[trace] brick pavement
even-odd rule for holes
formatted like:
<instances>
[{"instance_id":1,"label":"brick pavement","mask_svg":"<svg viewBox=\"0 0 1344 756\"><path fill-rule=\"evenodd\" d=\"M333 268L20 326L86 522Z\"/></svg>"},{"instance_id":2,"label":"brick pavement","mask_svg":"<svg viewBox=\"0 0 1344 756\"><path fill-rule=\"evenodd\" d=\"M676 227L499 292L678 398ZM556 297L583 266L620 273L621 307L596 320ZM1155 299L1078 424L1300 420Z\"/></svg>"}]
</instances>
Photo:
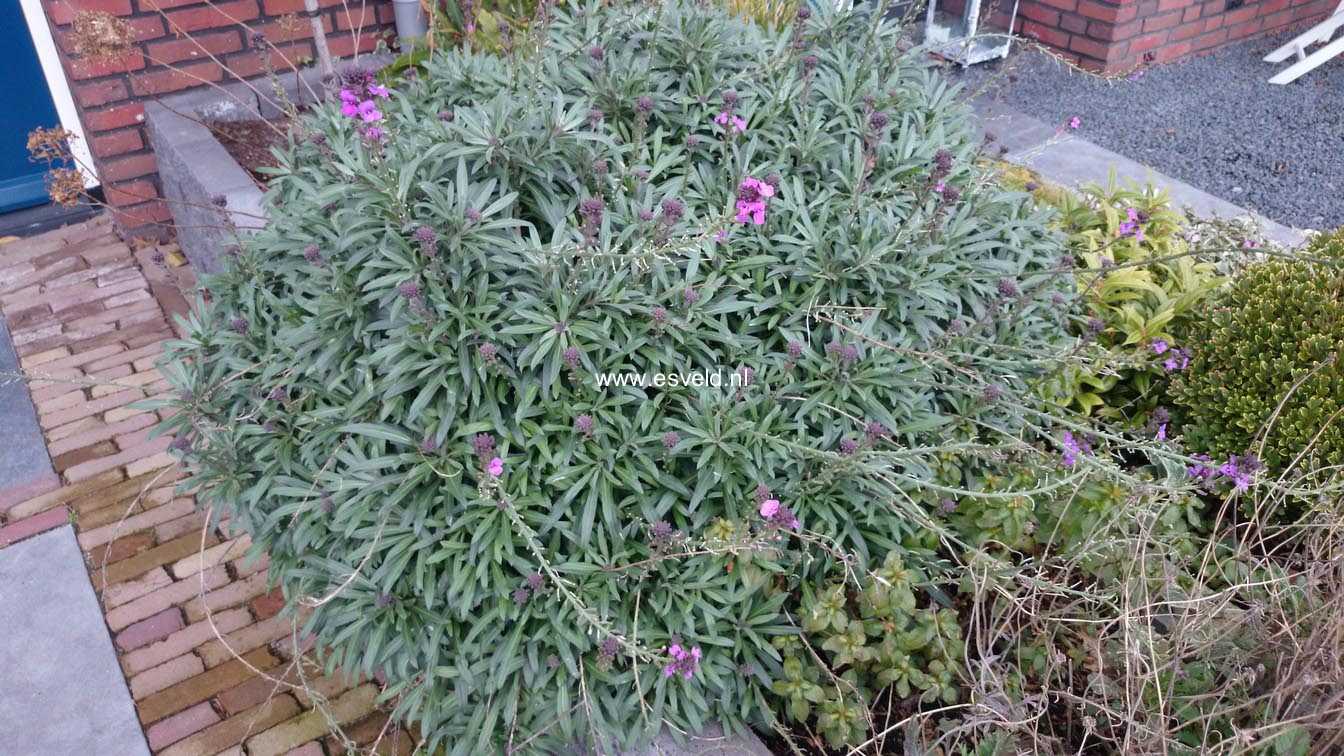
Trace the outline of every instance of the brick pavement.
<instances>
[{"instance_id":1,"label":"brick pavement","mask_svg":"<svg viewBox=\"0 0 1344 756\"><path fill-rule=\"evenodd\" d=\"M169 245L133 250L115 234L107 216L0 247L0 303L29 386L56 476L24 487L0 492L0 547L72 521L151 751L164 756L215 756L221 754L324 756L351 753L410 754L412 741L376 706L377 683L322 676L276 591L266 591L264 557L252 564L245 557L248 538L207 526L193 499L177 490L181 473L165 450L169 439L149 437L158 415L135 404L168 386L156 366L163 340L175 337L168 315L188 310L181 291L193 285L189 270L165 264L175 251Z\"/></svg>"}]
</instances>

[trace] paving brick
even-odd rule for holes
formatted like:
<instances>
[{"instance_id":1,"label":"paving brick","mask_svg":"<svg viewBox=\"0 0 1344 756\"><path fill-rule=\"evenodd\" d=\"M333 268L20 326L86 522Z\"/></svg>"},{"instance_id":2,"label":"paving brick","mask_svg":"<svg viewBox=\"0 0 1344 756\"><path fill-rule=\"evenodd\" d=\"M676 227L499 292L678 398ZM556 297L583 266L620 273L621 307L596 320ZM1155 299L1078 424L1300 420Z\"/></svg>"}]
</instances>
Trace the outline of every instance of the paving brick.
<instances>
[{"instance_id":1,"label":"paving brick","mask_svg":"<svg viewBox=\"0 0 1344 756\"><path fill-rule=\"evenodd\" d=\"M128 475L134 476L165 468L176 464L176 458L166 451L172 441L172 437L162 436L156 439L145 442L138 446L126 449L122 454L139 454L143 455L146 450L155 449L160 450L150 456L144 456L126 464L126 471Z\"/></svg>"},{"instance_id":2,"label":"paving brick","mask_svg":"<svg viewBox=\"0 0 1344 756\"><path fill-rule=\"evenodd\" d=\"M153 546L155 537L149 532L141 532L124 536L113 541L98 550L97 554L100 560L110 563L128 558Z\"/></svg>"},{"instance_id":3,"label":"paving brick","mask_svg":"<svg viewBox=\"0 0 1344 756\"><path fill-rule=\"evenodd\" d=\"M171 465L175 461L170 455L162 454L172 440L165 437L146 442L141 445L74 465L63 470L63 475L72 483L108 470L124 466L128 475L132 477Z\"/></svg>"},{"instance_id":4,"label":"paving brick","mask_svg":"<svg viewBox=\"0 0 1344 756\"><path fill-rule=\"evenodd\" d=\"M60 477L54 474L49 474L29 483L0 490L0 515L3 515L23 503L56 490L60 489Z\"/></svg>"},{"instance_id":5,"label":"paving brick","mask_svg":"<svg viewBox=\"0 0 1344 756\"><path fill-rule=\"evenodd\" d=\"M75 408L49 413L39 413L39 419L43 428L56 427L79 419L96 415L113 408L120 407L145 398L144 392L136 389L129 389L95 400L89 401Z\"/></svg>"},{"instance_id":6,"label":"paving brick","mask_svg":"<svg viewBox=\"0 0 1344 756\"><path fill-rule=\"evenodd\" d=\"M140 412L130 418L113 424L97 423L89 429L62 439L48 442L49 453L55 457L68 452L115 438L119 436L150 427L156 423L157 417L153 412Z\"/></svg>"},{"instance_id":7,"label":"paving brick","mask_svg":"<svg viewBox=\"0 0 1344 756\"><path fill-rule=\"evenodd\" d=\"M206 525L209 513L201 511L164 523L155 528L156 539L162 540L170 540L189 533L199 533Z\"/></svg>"},{"instance_id":8,"label":"paving brick","mask_svg":"<svg viewBox=\"0 0 1344 756\"><path fill-rule=\"evenodd\" d=\"M331 702L327 712L311 711L250 738L245 743L248 753L254 756L277 756L309 741L320 738L328 732L330 724L328 717L338 725L354 721L373 710L378 688L371 684L365 684L346 693Z\"/></svg>"},{"instance_id":9,"label":"paving brick","mask_svg":"<svg viewBox=\"0 0 1344 756\"><path fill-rule=\"evenodd\" d=\"M254 620L245 610L236 609L212 615L210 620L191 624L157 642L123 655L122 665L127 674L133 675L190 652L202 644L249 625Z\"/></svg>"},{"instance_id":10,"label":"paving brick","mask_svg":"<svg viewBox=\"0 0 1344 756\"><path fill-rule=\"evenodd\" d=\"M170 572L178 579L190 576L206 569L224 569L224 563L230 558L235 558L242 555L251 545L250 537L244 536L226 541L207 549L203 552L194 553L175 562L170 568Z\"/></svg>"},{"instance_id":11,"label":"paving brick","mask_svg":"<svg viewBox=\"0 0 1344 756\"><path fill-rule=\"evenodd\" d=\"M128 681L129 687L133 699L141 699L204 672L204 665L198 656L187 653L132 676Z\"/></svg>"},{"instance_id":12,"label":"paving brick","mask_svg":"<svg viewBox=\"0 0 1344 756\"><path fill-rule=\"evenodd\" d=\"M294 699L286 695L278 695L262 706L231 716L160 751L156 756L201 756L205 754L219 754L238 746L248 734L264 731L295 716L300 710Z\"/></svg>"},{"instance_id":13,"label":"paving brick","mask_svg":"<svg viewBox=\"0 0 1344 756\"><path fill-rule=\"evenodd\" d=\"M21 362L21 367L26 371L60 359L69 356L70 352L66 346L58 347L31 355Z\"/></svg>"},{"instance_id":14,"label":"paving brick","mask_svg":"<svg viewBox=\"0 0 1344 756\"><path fill-rule=\"evenodd\" d=\"M277 587L252 601L251 605L254 615L259 619L267 619L278 614L285 607L285 600L282 589Z\"/></svg>"},{"instance_id":15,"label":"paving brick","mask_svg":"<svg viewBox=\"0 0 1344 756\"><path fill-rule=\"evenodd\" d=\"M61 526L69 522L68 510L62 507L44 512L19 520L12 521L0 529L0 548L29 537Z\"/></svg>"},{"instance_id":16,"label":"paving brick","mask_svg":"<svg viewBox=\"0 0 1344 756\"><path fill-rule=\"evenodd\" d=\"M184 604L183 608L189 620L194 622L204 618L207 611L216 612L222 609L242 604L265 592L265 575L259 573L243 577L223 587L196 598L190 600ZM223 570L214 570L215 573L223 573Z\"/></svg>"},{"instance_id":17,"label":"paving brick","mask_svg":"<svg viewBox=\"0 0 1344 756\"><path fill-rule=\"evenodd\" d=\"M132 515L119 522L82 531L77 538L82 549L89 550L107 543L124 535L153 527L162 523L191 515L196 510L193 501L189 499L177 499L167 505Z\"/></svg>"},{"instance_id":18,"label":"paving brick","mask_svg":"<svg viewBox=\"0 0 1344 756\"><path fill-rule=\"evenodd\" d=\"M294 696L296 692L295 686L301 682L294 663L284 665L283 671L280 667L273 668L266 677L257 676L219 694L216 700L222 710L230 715L247 710L260 705L276 695L287 693Z\"/></svg>"},{"instance_id":19,"label":"paving brick","mask_svg":"<svg viewBox=\"0 0 1344 756\"><path fill-rule=\"evenodd\" d=\"M91 582L95 591L102 594L103 604L107 607L117 607L173 583L171 578L162 567L155 567L133 579L104 585L101 579L101 573L91 573Z\"/></svg>"},{"instance_id":20,"label":"paving brick","mask_svg":"<svg viewBox=\"0 0 1344 756\"><path fill-rule=\"evenodd\" d=\"M198 579L194 579L167 583L147 593L107 611L106 620L110 629L115 632L169 607L178 605L195 597L202 591L202 586ZM208 575L204 587L206 591L226 584L230 581L226 572L216 572Z\"/></svg>"},{"instance_id":21,"label":"paving brick","mask_svg":"<svg viewBox=\"0 0 1344 756\"><path fill-rule=\"evenodd\" d=\"M104 573L108 584L120 583L139 576L153 569L159 568L185 558L190 554L198 552L201 546L200 537L193 535L189 535L160 545L126 560L108 565L105 569L96 569L91 572L91 579L96 590L100 587ZM217 543L213 536L207 536L206 544L207 549Z\"/></svg>"},{"instance_id":22,"label":"paving brick","mask_svg":"<svg viewBox=\"0 0 1344 756\"><path fill-rule=\"evenodd\" d=\"M129 651L162 639L184 626L181 611L176 608L169 608L131 625L116 635L114 642L121 651Z\"/></svg>"},{"instance_id":23,"label":"paving brick","mask_svg":"<svg viewBox=\"0 0 1344 756\"><path fill-rule=\"evenodd\" d=\"M196 651L208 667L214 667L226 662L234 657L264 646L274 641L295 634L295 623L293 618L277 616L248 626L227 635L222 639L211 640L198 647Z\"/></svg>"},{"instance_id":24,"label":"paving brick","mask_svg":"<svg viewBox=\"0 0 1344 756\"><path fill-rule=\"evenodd\" d=\"M200 731L211 725L218 723L221 719L208 702L204 702L165 719L146 729L145 734L151 750L158 751L169 745Z\"/></svg>"},{"instance_id":25,"label":"paving brick","mask_svg":"<svg viewBox=\"0 0 1344 756\"><path fill-rule=\"evenodd\" d=\"M268 650L263 648L210 669L203 673L152 695L135 703L142 723L151 723L190 706L207 700L222 691L233 687L254 674L252 668L266 670L279 662Z\"/></svg>"}]
</instances>

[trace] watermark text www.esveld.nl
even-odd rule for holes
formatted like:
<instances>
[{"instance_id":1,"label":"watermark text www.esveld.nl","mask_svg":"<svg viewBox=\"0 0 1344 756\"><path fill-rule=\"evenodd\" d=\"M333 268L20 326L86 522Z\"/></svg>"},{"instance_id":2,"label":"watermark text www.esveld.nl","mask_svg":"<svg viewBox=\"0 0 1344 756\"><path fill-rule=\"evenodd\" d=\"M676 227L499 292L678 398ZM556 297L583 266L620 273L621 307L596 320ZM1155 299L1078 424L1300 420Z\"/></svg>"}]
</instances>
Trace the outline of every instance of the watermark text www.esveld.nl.
<instances>
[{"instance_id":1,"label":"watermark text www.esveld.nl","mask_svg":"<svg viewBox=\"0 0 1344 756\"><path fill-rule=\"evenodd\" d=\"M619 372L597 373L596 378L599 387L665 388L688 387L693 388L742 388L750 384L754 377L754 371L749 368L744 368L731 372L726 372L721 369L706 369L697 371L681 372L654 372L650 373L630 372Z\"/></svg>"}]
</instances>

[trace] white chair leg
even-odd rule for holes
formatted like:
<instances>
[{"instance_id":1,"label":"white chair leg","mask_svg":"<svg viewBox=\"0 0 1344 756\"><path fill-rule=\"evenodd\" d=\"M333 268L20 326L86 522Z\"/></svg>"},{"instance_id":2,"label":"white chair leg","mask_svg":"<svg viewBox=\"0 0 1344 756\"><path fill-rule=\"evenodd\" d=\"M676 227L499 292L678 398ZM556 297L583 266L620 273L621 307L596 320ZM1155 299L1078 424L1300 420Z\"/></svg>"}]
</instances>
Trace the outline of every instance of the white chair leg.
<instances>
[{"instance_id":1,"label":"white chair leg","mask_svg":"<svg viewBox=\"0 0 1344 756\"><path fill-rule=\"evenodd\" d=\"M1344 38L1341 38L1320 48L1304 59L1288 67L1273 77L1269 79L1269 83L1282 85L1290 83L1300 77L1331 60L1337 55L1344 53Z\"/></svg>"},{"instance_id":2,"label":"white chair leg","mask_svg":"<svg viewBox=\"0 0 1344 756\"><path fill-rule=\"evenodd\" d=\"M1315 43L1328 41L1339 28L1344 27L1344 1L1331 16L1291 40L1268 54L1263 60L1270 63L1276 63L1284 61L1294 56L1303 59L1305 48Z\"/></svg>"}]
</instances>

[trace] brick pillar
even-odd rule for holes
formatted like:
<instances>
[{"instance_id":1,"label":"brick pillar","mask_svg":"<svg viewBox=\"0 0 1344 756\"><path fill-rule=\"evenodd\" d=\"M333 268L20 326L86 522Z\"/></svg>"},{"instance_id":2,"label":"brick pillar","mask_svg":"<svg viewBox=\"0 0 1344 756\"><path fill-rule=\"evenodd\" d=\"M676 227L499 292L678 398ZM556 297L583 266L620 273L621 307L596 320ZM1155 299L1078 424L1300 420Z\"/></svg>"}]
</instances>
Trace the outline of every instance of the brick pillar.
<instances>
[{"instance_id":1,"label":"brick pillar","mask_svg":"<svg viewBox=\"0 0 1344 756\"><path fill-rule=\"evenodd\" d=\"M311 24L302 16L303 0L44 0L43 4L107 200L121 229L134 235L163 236L172 218L160 195L156 164L143 125L143 104L164 95L263 74L267 65L263 48L253 43L253 34L261 34L279 50L269 50L270 64L280 71L312 59ZM319 7L333 57L371 51L389 29L394 15L388 0L347 0L320 0ZM135 36L130 51L112 60L74 58L70 34L79 11L101 11L127 20Z\"/></svg>"}]
</instances>

